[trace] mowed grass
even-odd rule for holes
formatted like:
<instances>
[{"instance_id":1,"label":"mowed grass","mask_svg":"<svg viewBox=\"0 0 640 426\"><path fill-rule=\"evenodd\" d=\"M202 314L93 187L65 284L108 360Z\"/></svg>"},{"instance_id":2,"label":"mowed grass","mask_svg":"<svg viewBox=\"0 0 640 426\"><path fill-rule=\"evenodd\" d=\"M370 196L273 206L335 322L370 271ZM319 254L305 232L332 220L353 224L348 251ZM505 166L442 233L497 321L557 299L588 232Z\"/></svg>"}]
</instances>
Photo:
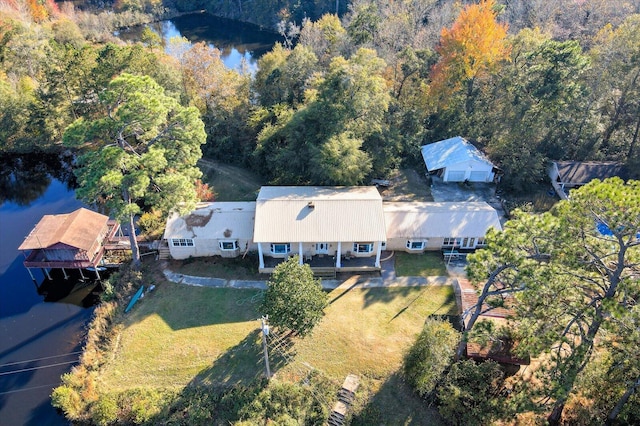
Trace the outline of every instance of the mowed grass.
<instances>
[{"instance_id":1,"label":"mowed grass","mask_svg":"<svg viewBox=\"0 0 640 426\"><path fill-rule=\"evenodd\" d=\"M440 252L427 252L420 254L413 254L397 251L395 253L395 268L397 276L421 276L425 277L432 276L446 276L447 274L446 266Z\"/></svg>"},{"instance_id":2,"label":"mowed grass","mask_svg":"<svg viewBox=\"0 0 640 426\"><path fill-rule=\"evenodd\" d=\"M216 379L218 385L225 386L248 381L262 373L257 332L259 325L255 304L250 300L259 290L218 289L185 286L164 281L137 303L131 312L124 317L113 358L104 370L101 379L107 390L120 390L138 386L181 388L197 379L201 371L208 371L209 379Z\"/></svg>"},{"instance_id":3,"label":"mowed grass","mask_svg":"<svg viewBox=\"0 0 640 426\"><path fill-rule=\"evenodd\" d=\"M107 392L143 386L180 389L188 385L204 384L222 387L248 383L264 373L257 307L258 290L221 289L193 287L163 282L154 291L146 295L123 320L116 351L101 373L101 390ZM354 289L348 281L344 286L329 293L330 304L323 319L311 335L301 339L293 338L293 345L284 357L276 348L270 349L272 370L279 380L298 381L313 368L320 371L338 386L350 372L358 375L362 382L354 412L374 410L384 424L401 424L412 418L411 424L439 424L437 413L417 398L399 377L403 354L415 340L426 318L431 315L456 314L454 291L448 286ZM269 339L275 339L279 333L273 332Z\"/></svg>"}]
</instances>

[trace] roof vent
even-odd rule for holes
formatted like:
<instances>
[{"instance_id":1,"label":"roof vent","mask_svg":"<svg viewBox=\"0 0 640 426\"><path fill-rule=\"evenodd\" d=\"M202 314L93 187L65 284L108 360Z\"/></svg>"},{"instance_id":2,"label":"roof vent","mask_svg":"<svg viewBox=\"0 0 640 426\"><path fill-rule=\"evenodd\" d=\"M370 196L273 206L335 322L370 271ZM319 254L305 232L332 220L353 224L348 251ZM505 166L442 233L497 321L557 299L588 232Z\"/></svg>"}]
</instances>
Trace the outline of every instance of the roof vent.
<instances>
[{"instance_id":1,"label":"roof vent","mask_svg":"<svg viewBox=\"0 0 640 426\"><path fill-rule=\"evenodd\" d=\"M315 207L314 203L311 201L309 201L307 205L309 209L314 209Z\"/></svg>"}]
</instances>

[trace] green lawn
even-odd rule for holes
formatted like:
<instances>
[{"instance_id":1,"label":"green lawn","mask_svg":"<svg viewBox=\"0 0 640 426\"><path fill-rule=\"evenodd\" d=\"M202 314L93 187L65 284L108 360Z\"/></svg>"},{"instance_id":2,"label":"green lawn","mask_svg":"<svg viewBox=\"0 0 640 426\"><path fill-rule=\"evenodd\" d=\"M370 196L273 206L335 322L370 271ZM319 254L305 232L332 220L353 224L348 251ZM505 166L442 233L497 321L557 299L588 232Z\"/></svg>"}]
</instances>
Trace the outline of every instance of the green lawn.
<instances>
[{"instance_id":1,"label":"green lawn","mask_svg":"<svg viewBox=\"0 0 640 426\"><path fill-rule=\"evenodd\" d=\"M446 276L447 274L446 266L440 252L426 252L422 254L413 254L397 251L395 253L395 267L397 276L422 276L426 277L431 276Z\"/></svg>"},{"instance_id":2,"label":"green lawn","mask_svg":"<svg viewBox=\"0 0 640 426\"><path fill-rule=\"evenodd\" d=\"M136 305L132 312L125 317L119 334L117 348L112 359L103 370L99 381L104 392L143 386L173 388L178 390L189 384L203 384L226 386L248 382L264 373L255 302L257 290L216 289L185 286L163 282ZM385 424L401 424L412 418L415 425L439 423L437 414L414 396L397 374L404 353L414 340L426 317L433 314L456 314L455 298L451 287L349 289L348 285L329 293L330 304L322 321L310 336L300 340L295 340L285 356L274 348L272 355L272 369L279 380L299 380L311 367L320 370L335 383L340 384L348 373L358 374L363 382L356 409L365 413L374 412ZM274 331L270 340L278 336Z\"/></svg>"}]
</instances>

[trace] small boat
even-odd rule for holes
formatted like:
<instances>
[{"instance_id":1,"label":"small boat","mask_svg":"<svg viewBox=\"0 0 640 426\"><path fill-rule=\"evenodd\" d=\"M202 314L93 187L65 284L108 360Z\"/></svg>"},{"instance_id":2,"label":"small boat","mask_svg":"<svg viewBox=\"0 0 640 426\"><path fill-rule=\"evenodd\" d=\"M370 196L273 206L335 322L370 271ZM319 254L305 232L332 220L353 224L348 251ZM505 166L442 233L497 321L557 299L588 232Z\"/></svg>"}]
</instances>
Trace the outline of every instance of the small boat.
<instances>
[{"instance_id":1,"label":"small boat","mask_svg":"<svg viewBox=\"0 0 640 426\"><path fill-rule=\"evenodd\" d=\"M142 295L144 290L144 285L140 287L140 288L134 295L128 305L126 309L125 308L125 313L128 313L134 305Z\"/></svg>"},{"instance_id":2,"label":"small boat","mask_svg":"<svg viewBox=\"0 0 640 426\"><path fill-rule=\"evenodd\" d=\"M87 271L94 272L97 270L99 272L103 272L107 270L107 268L106 267L98 266L96 267L89 267L85 268Z\"/></svg>"}]
</instances>

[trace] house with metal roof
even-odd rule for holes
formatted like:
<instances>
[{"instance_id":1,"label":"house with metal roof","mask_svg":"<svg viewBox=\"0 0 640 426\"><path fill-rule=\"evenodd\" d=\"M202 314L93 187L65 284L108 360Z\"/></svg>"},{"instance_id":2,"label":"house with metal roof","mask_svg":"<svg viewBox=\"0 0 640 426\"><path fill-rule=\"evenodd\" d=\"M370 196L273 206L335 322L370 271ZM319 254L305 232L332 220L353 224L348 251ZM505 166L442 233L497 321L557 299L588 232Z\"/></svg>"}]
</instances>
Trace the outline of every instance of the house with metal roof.
<instances>
[{"instance_id":1,"label":"house with metal roof","mask_svg":"<svg viewBox=\"0 0 640 426\"><path fill-rule=\"evenodd\" d=\"M261 188L257 198L253 240L258 250L260 272L272 272L277 264L292 255L298 255L300 263L308 262L315 271L347 271L380 270L381 252L386 239L386 231L381 196L374 186L356 187L266 186Z\"/></svg>"},{"instance_id":2,"label":"house with metal roof","mask_svg":"<svg viewBox=\"0 0 640 426\"><path fill-rule=\"evenodd\" d=\"M430 174L435 174L442 178L443 182L493 182L496 177L497 167L479 150L465 139L459 136L429 144L421 147L421 152L427 169Z\"/></svg>"},{"instance_id":3,"label":"house with metal roof","mask_svg":"<svg viewBox=\"0 0 640 426\"><path fill-rule=\"evenodd\" d=\"M229 258L238 256L256 248L252 241L256 206L256 202L204 202L198 204L194 210L182 216L175 212L169 216L163 238L167 243L172 259L185 259L191 257L198 257L219 256Z\"/></svg>"},{"instance_id":4,"label":"house with metal roof","mask_svg":"<svg viewBox=\"0 0 640 426\"><path fill-rule=\"evenodd\" d=\"M81 207L72 213L43 216L18 248L25 253L24 265L31 275L30 268L42 268L48 276L48 269L61 268L66 278L66 269L73 269L92 268L97 271L97 267L100 263L105 251L105 244L119 229L117 222L111 220L106 216Z\"/></svg>"},{"instance_id":5,"label":"house with metal roof","mask_svg":"<svg viewBox=\"0 0 640 426\"><path fill-rule=\"evenodd\" d=\"M329 275L341 271L376 271L381 269L381 255L383 250L400 250L412 253L420 253L427 250L443 250L446 256L473 250L484 245L484 238L489 228L502 229L496 210L484 202L384 202L375 186L334 187L288 186L263 186L255 202L224 202L200 203L195 210L184 216L173 213L168 219L164 237L173 258L180 259L211 256L236 257L250 251L257 251L260 273L271 273L277 265L292 256L297 255L299 263L308 263L316 274Z\"/></svg>"},{"instance_id":6,"label":"house with metal roof","mask_svg":"<svg viewBox=\"0 0 640 426\"><path fill-rule=\"evenodd\" d=\"M471 250L484 246L484 238L487 232L491 228L502 230L501 224L496 210L485 202L385 202L383 206L386 226L386 246L388 250L400 250L415 253L420 253L426 250L444 250L450 252L456 250Z\"/></svg>"}]
</instances>

